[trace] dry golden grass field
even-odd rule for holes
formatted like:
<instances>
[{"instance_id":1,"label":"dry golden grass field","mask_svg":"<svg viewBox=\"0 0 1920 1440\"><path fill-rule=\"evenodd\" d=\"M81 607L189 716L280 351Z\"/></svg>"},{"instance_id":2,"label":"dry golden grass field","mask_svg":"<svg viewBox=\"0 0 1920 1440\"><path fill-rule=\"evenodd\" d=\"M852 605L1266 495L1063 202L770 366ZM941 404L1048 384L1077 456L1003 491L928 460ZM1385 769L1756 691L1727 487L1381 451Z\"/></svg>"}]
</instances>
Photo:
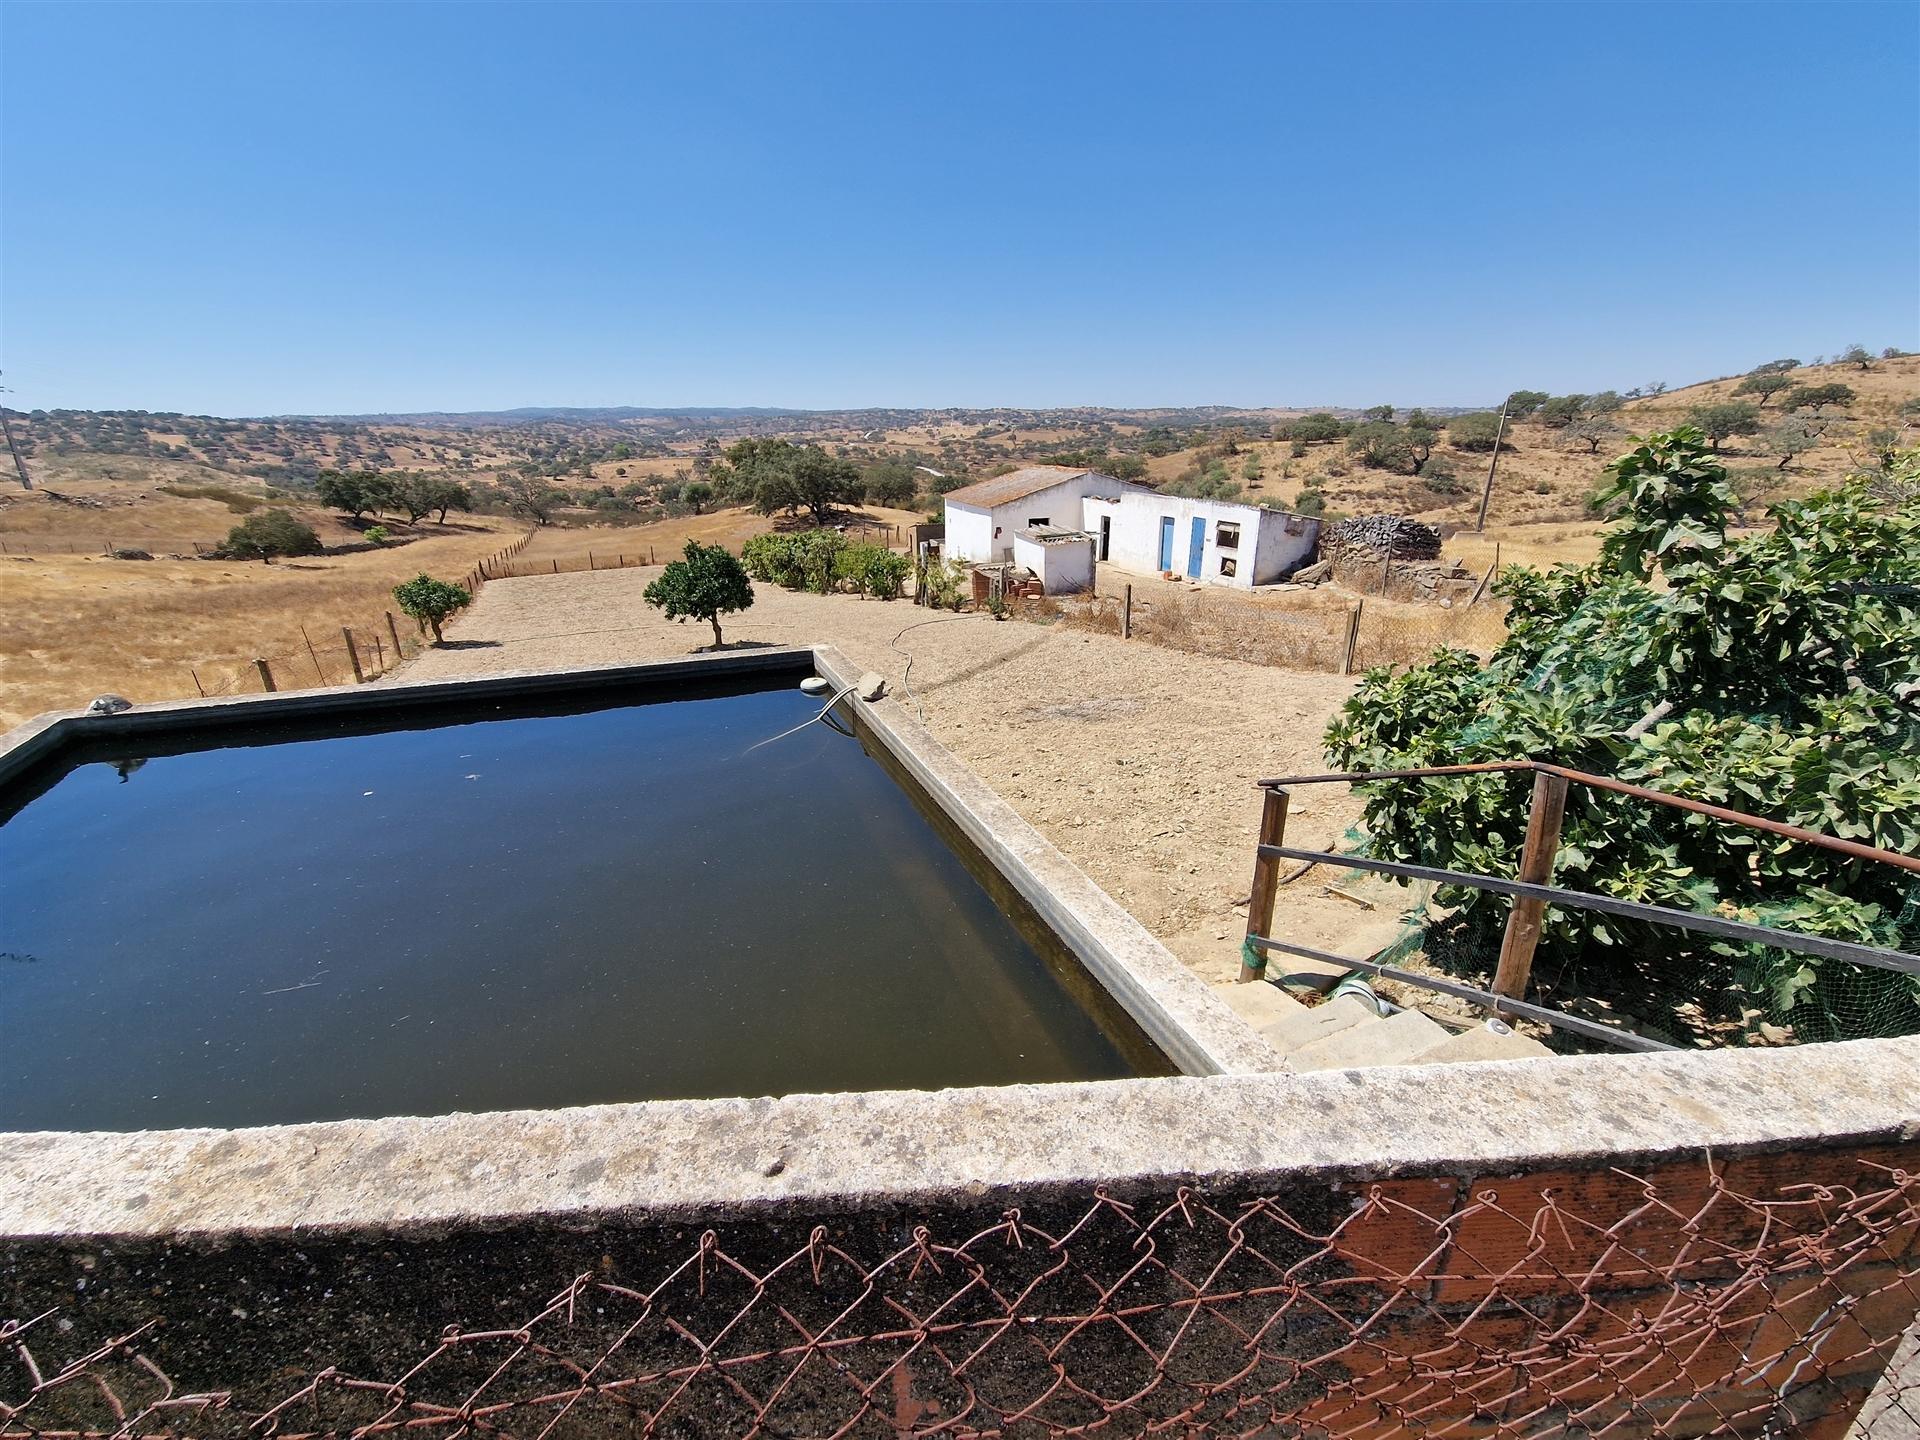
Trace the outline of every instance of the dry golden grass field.
<instances>
[{"instance_id":1,"label":"dry golden grass field","mask_svg":"<svg viewBox=\"0 0 1920 1440\"><path fill-rule=\"evenodd\" d=\"M343 683L353 678L341 628L352 627L366 670L392 658L387 622L392 586L423 571L452 581L527 532L526 522L502 517L456 515L449 526L383 521L403 543L382 550L256 563L193 559L196 545L213 546L245 512L273 505L293 510L333 546L363 539L341 516L309 505L264 500L260 483L194 466L130 464L110 456L67 457L30 493L8 487L0 515L0 728L48 710L74 708L107 691L146 701L261 688L252 660L265 657L281 689ZM776 522L742 509L728 510L634 526L554 526L540 529L516 561L523 572L551 563L564 571L655 552L665 558L691 538L735 548ZM918 512L876 509L853 512L885 535L925 517ZM152 560L117 560L103 553L109 545L150 551ZM175 490L213 490L229 499L164 493L161 484ZM412 648L413 628L400 616L401 640Z\"/></svg>"},{"instance_id":2,"label":"dry golden grass field","mask_svg":"<svg viewBox=\"0 0 1920 1440\"><path fill-rule=\"evenodd\" d=\"M259 563L184 559L116 560L93 555L0 556L0 727L44 711L84 706L94 695L113 691L140 702L259 687L250 660L269 656L283 689L350 680L340 629L350 624L359 635L386 635L383 613L393 608L391 587L423 570L450 579L515 537L510 529L465 526L387 550ZM317 672L305 647L310 637L322 660Z\"/></svg>"}]
</instances>

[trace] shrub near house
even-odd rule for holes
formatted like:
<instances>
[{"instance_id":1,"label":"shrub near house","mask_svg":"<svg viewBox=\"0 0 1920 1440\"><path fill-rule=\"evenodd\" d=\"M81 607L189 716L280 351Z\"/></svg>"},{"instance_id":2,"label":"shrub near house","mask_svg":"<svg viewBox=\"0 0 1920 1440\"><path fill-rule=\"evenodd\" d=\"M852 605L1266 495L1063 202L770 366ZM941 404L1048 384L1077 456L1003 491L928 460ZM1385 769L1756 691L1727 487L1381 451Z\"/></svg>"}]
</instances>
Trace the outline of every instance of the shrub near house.
<instances>
[{"instance_id":1,"label":"shrub near house","mask_svg":"<svg viewBox=\"0 0 1920 1440\"><path fill-rule=\"evenodd\" d=\"M1725 534L1733 497L1703 433L1689 426L1648 439L1614 464L1603 500L1622 517L1597 562L1583 569L1509 567L1496 587L1512 604L1510 637L1487 665L1452 650L1403 675L1372 671L1327 734L1328 755L1343 769L1373 770L1532 757L1613 776L1906 854L1920 847L1920 506L1896 486L1859 476L1837 489L1773 508L1773 531L1733 542ZM1554 877L1569 887L1892 948L1912 950L1920 892L1913 875L1659 807L1632 805L1576 786L1570 797ZM1580 911L1549 910L1543 957L1579 988L1675 1036L1741 1026L1753 1037L1813 1040L1920 1031L1920 977L1723 942ZM1368 844L1384 857L1497 876L1515 873L1524 829L1527 780L1501 775L1365 786ZM1442 894L1457 910L1429 934L1428 954L1477 970L1495 953L1507 903L1481 891ZM1906 451L1890 470L1920 476L1920 451ZM1672 708L1642 732L1638 723L1663 700Z\"/></svg>"}]
</instances>

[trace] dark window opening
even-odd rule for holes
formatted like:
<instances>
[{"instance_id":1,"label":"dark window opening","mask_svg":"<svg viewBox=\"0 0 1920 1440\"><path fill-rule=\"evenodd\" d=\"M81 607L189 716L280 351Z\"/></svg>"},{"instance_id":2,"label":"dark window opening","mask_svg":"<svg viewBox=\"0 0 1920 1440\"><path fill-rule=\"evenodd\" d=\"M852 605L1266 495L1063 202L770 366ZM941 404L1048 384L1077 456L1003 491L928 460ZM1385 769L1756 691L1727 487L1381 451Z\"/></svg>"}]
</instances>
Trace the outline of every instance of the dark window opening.
<instances>
[{"instance_id":1,"label":"dark window opening","mask_svg":"<svg viewBox=\"0 0 1920 1440\"><path fill-rule=\"evenodd\" d=\"M1219 549L1237 549L1240 536L1240 527L1238 523L1220 522L1216 529L1216 544Z\"/></svg>"}]
</instances>

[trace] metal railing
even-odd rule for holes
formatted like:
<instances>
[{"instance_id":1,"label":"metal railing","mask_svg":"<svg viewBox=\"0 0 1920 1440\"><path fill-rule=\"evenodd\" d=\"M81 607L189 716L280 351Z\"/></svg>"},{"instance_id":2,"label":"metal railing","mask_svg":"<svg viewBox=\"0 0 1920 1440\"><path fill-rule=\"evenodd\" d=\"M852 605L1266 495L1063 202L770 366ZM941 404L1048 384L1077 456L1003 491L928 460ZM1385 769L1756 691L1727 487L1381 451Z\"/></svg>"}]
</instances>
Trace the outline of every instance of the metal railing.
<instances>
[{"instance_id":1,"label":"metal railing","mask_svg":"<svg viewBox=\"0 0 1920 1440\"><path fill-rule=\"evenodd\" d=\"M1261 979L1269 951L1351 968L1484 1006L1496 1015L1526 1018L1634 1051L1677 1048L1636 1033L1525 1000L1546 909L1550 904L1920 976L1920 955L1573 889L1550 883L1569 787L1578 784L1732 823L1849 856L1920 873L1920 859L1713 804L1542 761L1517 761L1274 777L1256 782L1265 794L1240 976L1242 982ZM1272 936L1281 860L1323 865L1513 896L1495 976L1489 989L1408 970L1367 957L1347 957ZM1534 786L1518 877L1514 879L1284 844L1291 786L1407 780L1505 772L1531 772Z\"/></svg>"}]
</instances>

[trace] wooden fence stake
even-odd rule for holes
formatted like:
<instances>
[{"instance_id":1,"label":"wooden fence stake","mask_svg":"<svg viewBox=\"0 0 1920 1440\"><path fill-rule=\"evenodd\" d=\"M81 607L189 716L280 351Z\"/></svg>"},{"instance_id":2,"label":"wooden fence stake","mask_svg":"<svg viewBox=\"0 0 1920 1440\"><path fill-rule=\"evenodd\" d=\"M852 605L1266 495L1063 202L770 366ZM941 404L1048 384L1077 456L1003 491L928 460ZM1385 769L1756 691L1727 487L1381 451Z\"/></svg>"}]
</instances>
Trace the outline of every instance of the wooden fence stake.
<instances>
[{"instance_id":1,"label":"wooden fence stake","mask_svg":"<svg viewBox=\"0 0 1920 1440\"><path fill-rule=\"evenodd\" d=\"M385 614L386 622L396 655L396 664L402 659L404 654L393 613L388 610Z\"/></svg>"},{"instance_id":2,"label":"wooden fence stake","mask_svg":"<svg viewBox=\"0 0 1920 1440\"><path fill-rule=\"evenodd\" d=\"M1526 835L1518 878L1524 883L1543 885L1550 882L1564 815L1568 780L1550 773L1536 772ZM1509 915L1492 990L1501 997L1524 999L1547 902L1537 899L1516 896Z\"/></svg>"},{"instance_id":3,"label":"wooden fence stake","mask_svg":"<svg viewBox=\"0 0 1920 1440\"><path fill-rule=\"evenodd\" d=\"M384 654L385 647L378 634L374 633L370 636L376 648L375 665L377 673L384 674L386 669Z\"/></svg>"},{"instance_id":4,"label":"wooden fence stake","mask_svg":"<svg viewBox=\"0 0 1920 1440\"><path fill-rule=\"evenodd\" d=\"M190 667L190 673L193 677L196 689L201 697L205 697L204 687L200 681L197 674L197 670Z\"/></svg>"},{"instance_id":5,"label":"wooden fence stake","mask_svg":"<svg viewBox=\"0 0 1920 1440\"><path fill-rule=\"evenodd\" d=\"M254 663L263 686L263 690L267 692L274 692L277 688L267 660L263 658L257 658Z\"/></svg>"},{"instance_id":6,"label":"wooden fence stake","mask_svg":"<svg viewBox=\"0 0 1920 1440\"><path fill-rule=\"evenodd\" d=\"M593 551L589 550L589 566L590 572L597 568Z\"/></svg>"},{"instance_id":7,"label":"wooden fence stake","mask_svg":"<svg viewBox=\"0 0 1920 1440\"><path fill-rule=\"evenodd\" d=\"M1349 615L1341 671L1342 675L1351 675L1353 671L1364 604L1364 600L1358 600Z\"/></svg>"},{"instance_id":8,"label":"wooden fence stake","mask_svg":"<svg viewBox=\"0 0 1920 1440\"><path fill-rule=\"evenodd\" d=\"M303 625L300 628L321 685L324 686L328 683L324 672L317 657L317 653Z\"/></svg>"},{"instance_id":9,"label":"wooden fence stake","mask_svg":"<svg viewBox=\"0 0 1920 1440\"><path fill-rule=\"evenodd\" d=\"M1123 593L1123 603L1121 617L1121 639L1131 639L1131 621L1133 598L1133 586L1129 583L1124 586Z\"/></svg>"},{"instance_id":10,"label":"wooden fence stake","mask_svg":"<svg viewBox=\"0 0 1920 1440\"><path fill-rule=\"evenodd\" d=\"M648 560L649 567L654 564L654 550L652 544L649 545Z\"/></svg>"},{"instance_id":11,"label":"wooden fence stake","mask_svg":"<svg viewBox=\"0 0 1920 1440\"><path fill-rule=\"evenodd\" d=\"M559 571L557 556L552 562L552 573L557 575Z\"/></svg>"},{"instance_id":12,"label":"wooden fence stake","mask_svg":"<svg viewBox=\"0 0 1920 1440\"><path fill-rule=\"evenodd\" d=\"M365 676L350 627L342 626L342 633L354 677L356 683L365 683Z\"/></svg>"},{"instance_id":13,"label":"wooden fence stake","mask_svg":"<svg viewBox=\"0 0 1920 1440\"><path fill-rule=\"evenodd\" d=\"M1500 542L1496 541L1494 556L1488 570L1482 577L1467 604L1469 608L1478 603L1488 586L1493 576L1498 572L1500 561Z\"/></svg>"},{"instance_id":14,"label":"wooden fence stake","mask_svg":"<svg viewBox=\"0 0 1920 1440\"><path fill-rule=\"evenodd\" d=\"M1246 936L1265 937L1270 934L1279 882L1280 859L1257 852L1248 907ZM1265 789L1258 844L1275 846L1283 844L1290 794L1284 787L1273 786ZM1265 969L1265 952L1246 947L1243 951L1238 981L1249 982L1261 979Z\"/></svg>"}]
</instances>

